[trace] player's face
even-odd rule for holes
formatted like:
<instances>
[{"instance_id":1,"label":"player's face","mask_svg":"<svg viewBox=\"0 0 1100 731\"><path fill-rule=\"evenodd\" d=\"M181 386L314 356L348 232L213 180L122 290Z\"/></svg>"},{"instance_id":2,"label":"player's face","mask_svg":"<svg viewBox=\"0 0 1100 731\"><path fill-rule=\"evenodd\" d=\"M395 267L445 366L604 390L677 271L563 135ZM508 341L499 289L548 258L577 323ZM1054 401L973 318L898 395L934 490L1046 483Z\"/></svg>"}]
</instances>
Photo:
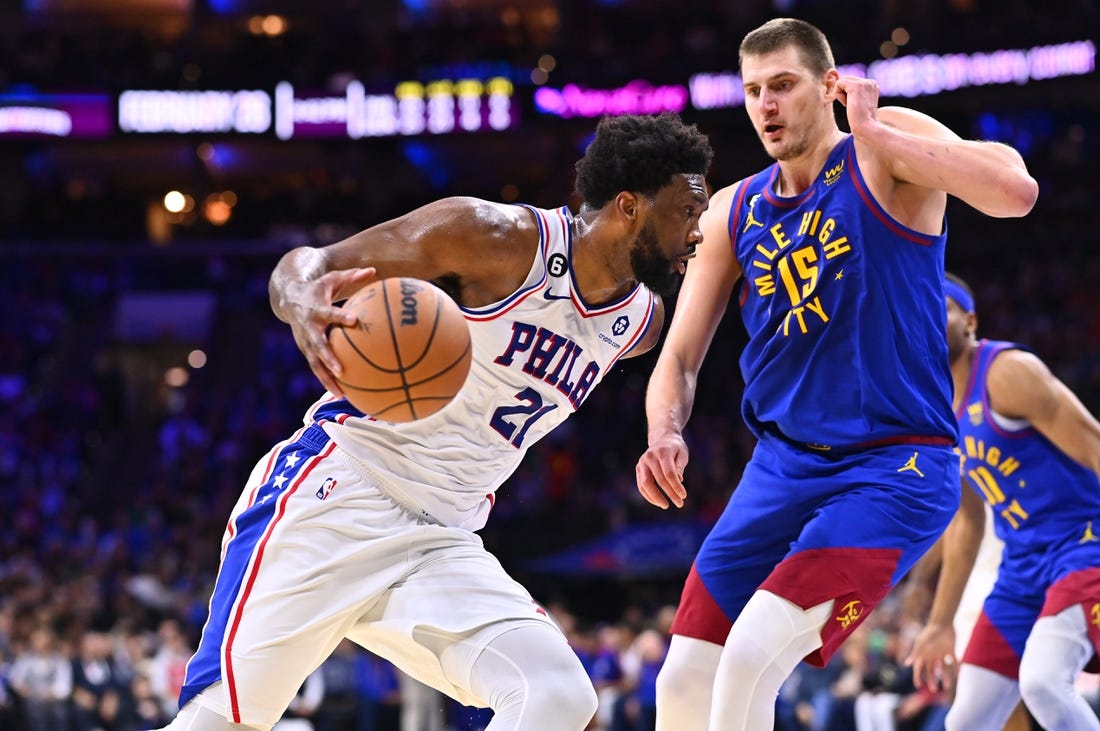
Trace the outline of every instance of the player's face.
<instances>
[{"instance_id":1,"label":"player's face","mask_svg":"<svg viewBox=\"0 0 1100 731\"><path fill-rule=\"evenodd\" d=\"M976 325L974 314L965 312L952 298L947 297L947 339L949 355L949 362L954 363L968 351L974 337L974 329Z\"/></svg>"},{"instance_id":2,"label":"player's face","mask_svg":"<svg viewBox=\"0 0 1100 731\"><path fill-rule=\"evenodd\" d=\"M825 81L805 66L797 49L792 45L771 53L760 55L746 55L742 60L742 78L746 96L745 105L751 121L769 156L780 161L796 159L810 150L823 135L827 134L832 113L832 102L826 95Z\"/></svg>"},{"instance_id":3,"label":"player's face","mask_svg":"<svg viewBox=\"0 0 1100 731\"><path fill-rule=\"evenodd\" d=\"M686 270L686 262L695 256L695 248L703 240L698 220L709 204L705 181L702 175L677 175L670 184L661 189L656 196L630 253L630 263L636 279L658 294L669 295L675 292L681 276Z\"/></svg>"}]
</instances>

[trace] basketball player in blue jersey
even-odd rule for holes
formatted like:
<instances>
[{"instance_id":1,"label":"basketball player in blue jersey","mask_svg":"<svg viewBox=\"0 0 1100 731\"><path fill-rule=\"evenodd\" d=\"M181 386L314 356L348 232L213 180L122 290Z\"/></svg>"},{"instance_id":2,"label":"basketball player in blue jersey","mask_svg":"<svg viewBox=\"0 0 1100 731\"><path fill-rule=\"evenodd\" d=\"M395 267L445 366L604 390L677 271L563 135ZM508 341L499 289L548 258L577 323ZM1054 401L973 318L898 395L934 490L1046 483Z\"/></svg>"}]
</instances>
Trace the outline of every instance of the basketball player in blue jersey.
<instances>
[{"instance_id":1,"label":"basketball player in blue jersey","mask_svg":"<svg viewBox=\"0 0 1100 731\"><path fill-rule=\"evenodd\" d=\"M199 647L189 663L173 730L270 729L306 678L345 636L389 660L410 676L468 705L493 708L492 731L580 731L597 709L595 690L559 628L486 549L475 532L484 525L500 485L515 470L529 447L575 411L618 359L649 351L660 334L664 312L657 293L676 282L701 239L698 221L709 200L704 177L713 154L705 136L673 115L604 118L576 171L581 211L540 209L467 198L445 198L327 247L294 249L281 258L269 281L272 309L291 329L312 370L329 391L307 412L303 427L260 459L230 517L223 541L221 565ZM471 332L474 363L462 391L443 409L418 421L396 424L371 419L353 408L339 389L340 369L325 335L332 324L353 325L354 317L334 304L375 278L398 276L432 280L446 290L462 308Z\"/></svg>"},{"instance_id":2,"label":"basketball player in blue jersey","mask_svg":"<svg viewBox=\"0 0 1100 731\"><path fill-rule=\"evenodd\" d=\"M999 572L958 667L956 695L945 724L949 731L999 731L1020 699L1046 731L1100 731L1100 720L1073 686L1078 675L1100 649L1100 424L1038 357L1018 344L976 338L977 320L972 290L960 278L947 274L947 336L959 428L964 488L960 511L943 536L941 572L927 626L918 636L910 657L916 682L936 687L949 683L956 666L953 618L984 531L983 499L991 506L996 534L1005 543Z\"/></svg>"},{"instance_id":3,"label":"basketball player in blue jersey","mask_svg":"<svg viewBox=\"0 0 1100 731\"><path fill-rule=\"evenodd\" d=\"M747 34L740 47L741 72L749 118L775 165L715 193L702 224L705 244L688 270L671 326L647 390L648 448L636 466L638 489L649 502L663 508L685 504L683 476L689 453L683 435L694 399L697 374L729 300L736 297L750 339L739 360L745 384L741 415L758 440L755 451L723 514L701 548L683 591L668 657L658 680L657 728L663 731L771 729L779 686L802 659L822 665L947 526L959 503L958 462L946 344L942 278L948 194L991 216L1024 216L1034 204L1038 189L1017 151L998 143L965 141L933 119L909 109L879 107L875 82L838 74L827 40L817 28L796 19L775 19ZM838 101L844 106L850 133L841 132L833 114Z\"/></svg>"}]
</instances>

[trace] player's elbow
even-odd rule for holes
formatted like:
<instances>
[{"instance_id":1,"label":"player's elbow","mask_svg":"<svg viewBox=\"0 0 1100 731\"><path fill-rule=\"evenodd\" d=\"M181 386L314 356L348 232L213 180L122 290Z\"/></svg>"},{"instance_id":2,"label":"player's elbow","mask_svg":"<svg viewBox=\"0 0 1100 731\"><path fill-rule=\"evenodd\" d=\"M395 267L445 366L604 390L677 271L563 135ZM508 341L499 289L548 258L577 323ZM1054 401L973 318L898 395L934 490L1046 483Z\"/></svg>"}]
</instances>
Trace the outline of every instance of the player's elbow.
<instances>
[{"instance_id":1,"label":"player's elbow","mask_svg":"<svg viewBox=\"0 0 1100 731\"><path fill-rule=\"evenodd\" d=\"M1028 214L1034 207L1037 201L1039 193L1039 187L1037 181L1031 176L1024 171L1017 177L1019 178L1012 186L1012 191L1011 195L1014 203L1017 207L1015 215L1021 217Z\"/></svg>"},{"instance_id":2,"label":"player's elbow","mask_svg":"<svg viewBox=\"0 0 1100 731\"><path fill-rule=\"evenodd\" d=\"M1038 197L1039 189L1037 181L1024 170L1019 170L1007 175L1002 184L999 205L988 213L994 217L1011 218L1026 216L1034 207Z\"/></svg>"}]
</instances>

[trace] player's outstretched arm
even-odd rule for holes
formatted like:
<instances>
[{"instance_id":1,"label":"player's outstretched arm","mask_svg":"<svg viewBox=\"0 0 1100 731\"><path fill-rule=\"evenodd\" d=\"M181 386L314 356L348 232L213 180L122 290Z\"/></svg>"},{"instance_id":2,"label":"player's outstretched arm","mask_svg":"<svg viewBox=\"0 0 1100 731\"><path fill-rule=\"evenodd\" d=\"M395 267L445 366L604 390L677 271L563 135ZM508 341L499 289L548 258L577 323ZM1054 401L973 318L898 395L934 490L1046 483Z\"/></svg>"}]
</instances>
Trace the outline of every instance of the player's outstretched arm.
<instances>
[{"instance_id":1,"label":"player's outstretched arm","mask_svg":"<svg viewBox=\"0 0 1100 731\"><path fill-rule=\"evenodd\" d=\"M985 514L984 503L970 487L963 483L960 507L941 539L942 558L939 576L926 626L918 635L905 663L913 667L914 684L935 689L950 687L958 665L955 653L956 638L953 624L955 615L978 553L984 532Z\"/></svg>"},{"instance_id":2,"label":"player's outstretched arm","mask_svg":"<svg viewBox=\"0 0 1100 731\"><path fill-rule=\"evenodd\" d=\"M688 266L667 336L650 379L646 396L646 408L648 428L648 448L636 465L637 488L649 503L666 510L671 503L683 508L686 491L683 482L683 473L688 460L688 450L682 434L694 402L697 377L707 350L724 313L734 284L740 274L740 267L733 253L727 223L735 186L730 186L715 194L700 221L703 238L695 257Z\"/></svg>"},{"instance_id":3,"label":"player's outstretched arm","mask_svg":"<svg viewBox=\"0 0 1100 731\"><path fill-rule=\"evenodd\" d=\"M990 367L986 380L991 406L1005 416L1026 420L1068 456L1100 475L1100 424L1066 385L1054 375L1036 355L1022 350L1007 350L997 355Z\"/></svg>"},{"instance_id":4,"label":"player's outstretched arm","mask_svg":"<svg viewBox=\"0 0 1100 731\"><path fill-rule=\"evenodd\" d=\"M1032 209L1038 194L1038 185L1028 172L1022 157L1014 148L997 142L964 140L940 122L925 114L901 107L878 108L878 90L876 81L843 75L836 83L836 96L846 107L849 126L858 143L864 146L895 180L953 195L979 211L995 217L1017 217L1025 215Z\"/></svg>"},{"instance_id":5,"label":"player's outstretched arm","mask_svg":"<svg viewBox=\"0 0 1100 731\"><path fill-rule=\"evenodd\" d=\"M518 285L528 270L538 242L538 227L526 210L467 197L452 197L430 203L405 215L371 227L348 238L324 247L299 247L282 256L269 279L269 295L273 312L291 327L295 340L317 378L332 394L342 394L336 380L340 367L327 339L327 330L332 324L354 325L355 317L335 305L375 278L405 276L428 280L446 277L454 278L467 296L484 297L483 305Z\"/></svg>"}]
</instances>

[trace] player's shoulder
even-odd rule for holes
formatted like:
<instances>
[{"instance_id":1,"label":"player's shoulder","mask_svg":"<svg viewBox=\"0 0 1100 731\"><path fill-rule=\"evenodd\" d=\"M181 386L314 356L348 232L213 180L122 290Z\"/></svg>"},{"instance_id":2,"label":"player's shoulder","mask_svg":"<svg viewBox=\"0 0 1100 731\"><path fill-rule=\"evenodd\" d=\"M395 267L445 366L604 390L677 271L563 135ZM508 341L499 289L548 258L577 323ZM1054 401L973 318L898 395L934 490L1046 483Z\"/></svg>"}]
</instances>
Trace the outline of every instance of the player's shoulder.
<instances>
[{"instance_id":1,"label":"player's shoulder","mask_svg":"<svg viewBox=\"0 0 1100 731\"><path fill-rule=\"evenodd\" d=\"M715 191L710 198L710 205L708 210L719 210L728 212L738 198L740 192L743 187L749 185L754 176L749 176L729 184Z\"/></svg>"},{"instance_id":2,"label":"player's shoulder","mask_svg":"<svg viewBox=\"0 0 1100 731\"><path fill-rule=\"evenodd\" d=\"M440 199L422 209L434 225L444 225L452 229L458 235L495 241L501 244L524 242L532 236L538 237L539 223L533 209L522 205L503 203L470 196L453 196Z\"/></svg>"},{"instance_id":3,"label":"player's shoulder","mask_svg":"<svg viewBox=\"0 0 1100 731\"><path fill-rule=\"evenodd\" d=\"M1025 389L1031 384L1050 376L1050 370L1040 357L1026 348L1012 344L1008 344L993 354L986 371L986 385L990 393Z\"/></svg>"}]
</instances>

